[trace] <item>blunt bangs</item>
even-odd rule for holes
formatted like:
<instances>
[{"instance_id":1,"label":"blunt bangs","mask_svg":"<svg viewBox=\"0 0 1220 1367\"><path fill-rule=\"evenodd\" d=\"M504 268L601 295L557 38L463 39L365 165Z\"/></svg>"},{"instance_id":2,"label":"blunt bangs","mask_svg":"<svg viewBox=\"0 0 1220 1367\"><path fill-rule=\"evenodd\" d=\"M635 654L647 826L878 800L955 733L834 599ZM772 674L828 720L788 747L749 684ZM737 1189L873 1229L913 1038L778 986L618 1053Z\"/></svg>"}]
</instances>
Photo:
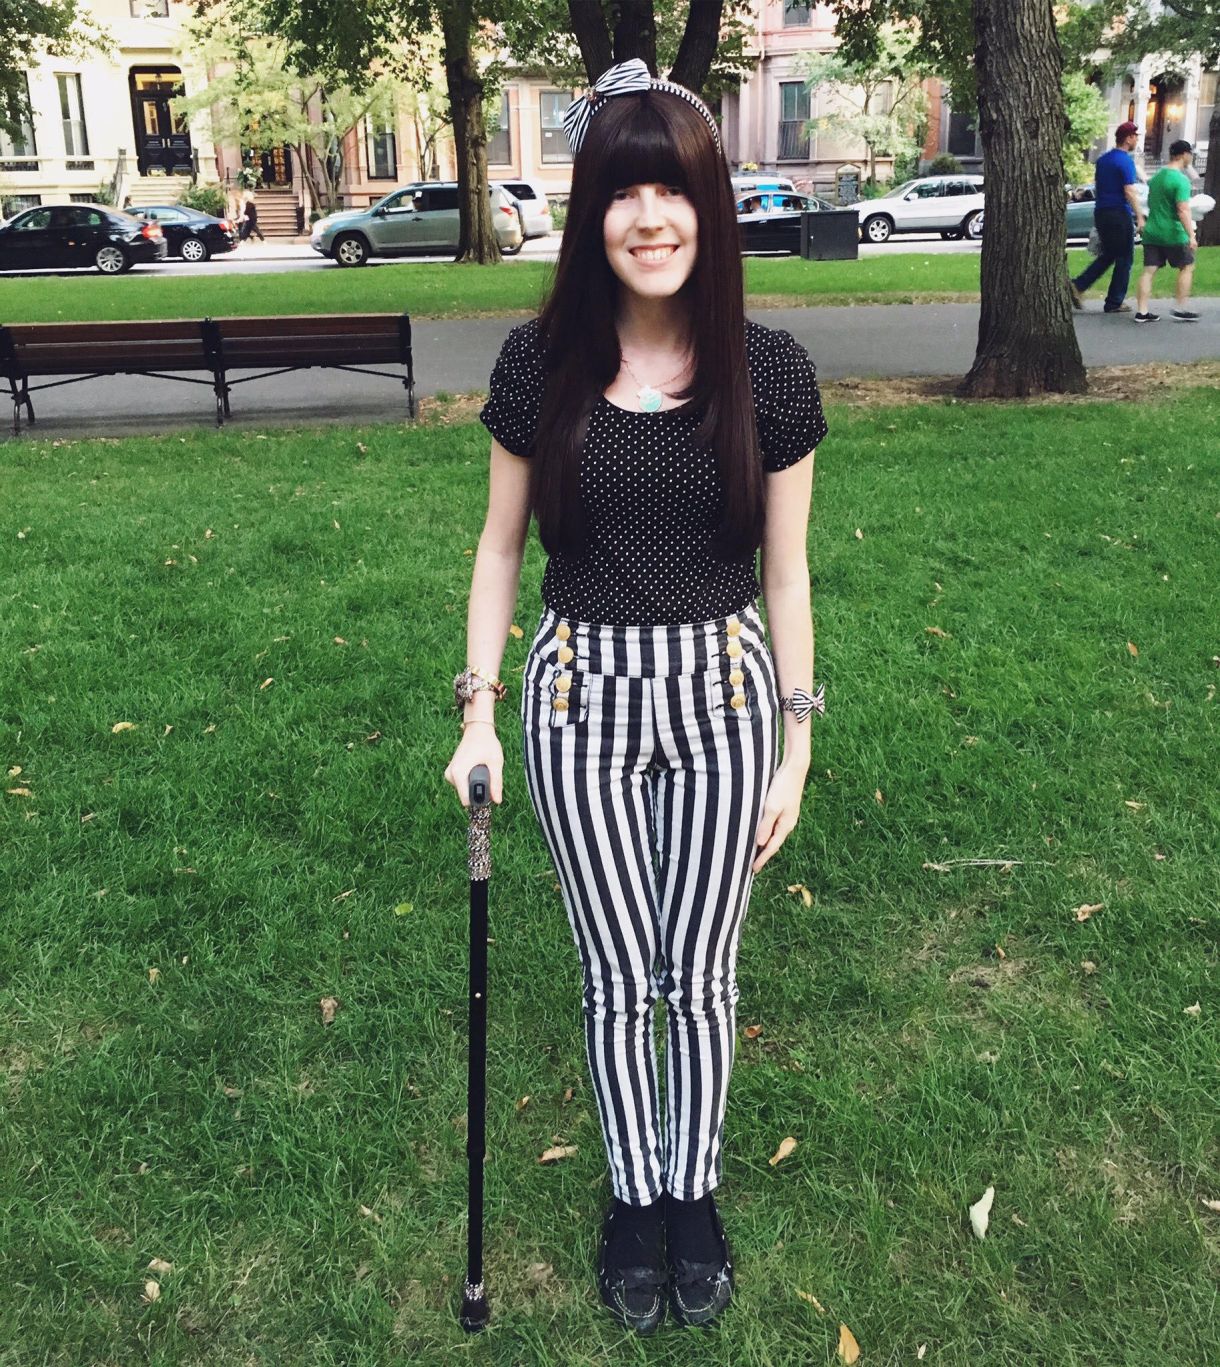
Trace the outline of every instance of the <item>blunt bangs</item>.
<instances>
[{"instance_id":1,"label":"blunt bangs","mask_svg":"<svg viewBox=\"0 0 1220 1367\"><path fill-rule=\"evenodd\" d=\"M669 123L647 95L632 97L615 97L614 104L634 105L621 116L607 139L598 170L598 182L602 200L605 204L616 191L638 184L659 184L676 186L689 193L691 176L683 162ZM597 119L605 119L610 110L599 112Z\"/></svg>"}]
</instances>

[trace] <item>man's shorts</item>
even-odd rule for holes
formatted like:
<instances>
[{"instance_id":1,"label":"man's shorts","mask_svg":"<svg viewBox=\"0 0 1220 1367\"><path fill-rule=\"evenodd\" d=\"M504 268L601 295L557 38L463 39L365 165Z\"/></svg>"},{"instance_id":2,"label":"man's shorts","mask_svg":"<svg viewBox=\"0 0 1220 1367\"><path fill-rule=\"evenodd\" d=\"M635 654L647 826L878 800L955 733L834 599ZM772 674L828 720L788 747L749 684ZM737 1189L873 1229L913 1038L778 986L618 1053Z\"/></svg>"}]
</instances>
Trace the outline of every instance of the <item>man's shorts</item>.
<instances>
[{"instance_id":1,"label":"man's shorts","mask_svg":"<svg viewBox=\"0 0 1220 1367\"><path fill-rule=\"evenodd\" d=\"M1180 270L1195 263L1196 256L1194 251L1187 244L1159 245L1145 242L1143 244L1144 264L1146 268L1168 265Z\"/></svg>"}]
</instances>

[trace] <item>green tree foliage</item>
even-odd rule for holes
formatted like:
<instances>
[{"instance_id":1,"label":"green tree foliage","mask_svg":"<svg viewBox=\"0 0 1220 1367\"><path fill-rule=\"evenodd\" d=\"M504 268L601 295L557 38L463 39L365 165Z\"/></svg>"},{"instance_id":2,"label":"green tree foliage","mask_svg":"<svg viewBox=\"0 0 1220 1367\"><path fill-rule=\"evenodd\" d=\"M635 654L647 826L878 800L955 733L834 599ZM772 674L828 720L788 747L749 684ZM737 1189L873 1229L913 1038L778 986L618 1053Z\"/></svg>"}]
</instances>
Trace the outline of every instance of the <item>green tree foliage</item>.
<instances>
[{"instance_id":1,"label":"green tree foliage","mask_svg":"<svg viewBox=\"0 0 1220 1367\"><path fill-rule=\"evenodd\" d=\"M89 16L81 13L78 0L0 0L0 127L11 137L18 137L32 119L32 111L29 106L25 73L45 55L79 57L94 49L109 47L111 40L108 31Z\"/></svg>"}]
</instances>

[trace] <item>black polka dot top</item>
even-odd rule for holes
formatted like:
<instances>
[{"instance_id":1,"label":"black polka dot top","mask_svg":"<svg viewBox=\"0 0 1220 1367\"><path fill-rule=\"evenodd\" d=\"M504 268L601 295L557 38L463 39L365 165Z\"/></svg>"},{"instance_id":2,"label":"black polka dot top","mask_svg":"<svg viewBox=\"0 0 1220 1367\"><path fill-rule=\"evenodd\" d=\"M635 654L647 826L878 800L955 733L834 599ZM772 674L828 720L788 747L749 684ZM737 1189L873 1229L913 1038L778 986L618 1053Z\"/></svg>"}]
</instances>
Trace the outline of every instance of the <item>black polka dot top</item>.
<instances>
[{"instance_id":1,"label":"black polka dot top","mask_svg":"<svg viewBox=\"0 0 1220 1367\"><path fill-rule=\"evenodd\" d=\"M588 541L583 554L550 556L541 591L547 608L577 621L618 625L665 625L707 621L743 611L760 592L754 556L728 562L711 555L707 540L718 524L722 489L714 453L693 440L699 416L695 403L652 413L622 409L602 396L592 410L581 460L580 477ZM787 332L747 321L747 351L763 469L773 473L796 463L816 447L827 432L813 365L805 349ZM530 457L545 383L541 337L536 318L511 330L491 374L489 399L479 415L486 428L510 453Z\"/></svg>"}]
</instances>

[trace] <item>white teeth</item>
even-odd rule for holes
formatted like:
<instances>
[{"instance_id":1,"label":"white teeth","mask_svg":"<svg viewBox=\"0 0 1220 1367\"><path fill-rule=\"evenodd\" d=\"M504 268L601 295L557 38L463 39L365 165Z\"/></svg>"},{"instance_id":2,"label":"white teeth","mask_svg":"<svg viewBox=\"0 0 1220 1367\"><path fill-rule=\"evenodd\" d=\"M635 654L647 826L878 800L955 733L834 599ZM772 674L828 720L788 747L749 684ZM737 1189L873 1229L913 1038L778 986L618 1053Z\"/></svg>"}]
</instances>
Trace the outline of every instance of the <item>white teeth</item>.
<instances>
[{"instance_id":1,"label":"white teeth","mask_svg":"<svg viewBox=\"0 0 1220 1367\"><path fill-rule=\"evenodd\" d=\"M668 259L676 249L671 247L652 249L637 249L633 253L639 260L649 262L656 262Z\"/></svg>"}]
</instances>

